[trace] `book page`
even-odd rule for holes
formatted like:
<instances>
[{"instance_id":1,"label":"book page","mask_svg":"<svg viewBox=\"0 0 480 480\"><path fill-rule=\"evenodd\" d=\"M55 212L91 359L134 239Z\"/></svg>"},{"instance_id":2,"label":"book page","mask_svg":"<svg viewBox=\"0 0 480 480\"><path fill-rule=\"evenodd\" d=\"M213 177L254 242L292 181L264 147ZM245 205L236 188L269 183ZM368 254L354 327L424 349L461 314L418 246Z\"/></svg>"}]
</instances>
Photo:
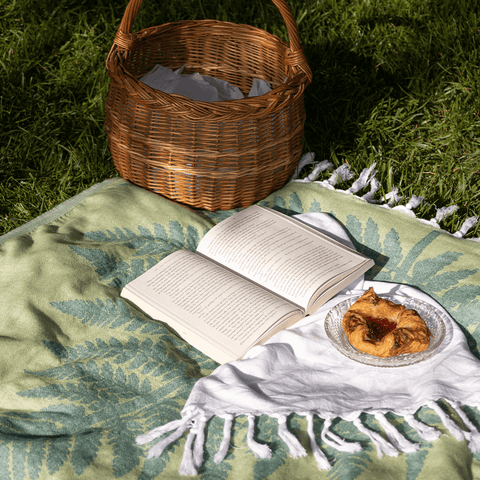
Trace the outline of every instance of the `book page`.
<instances>
[{"instance_id":1,"label":"book page","mask_svg":"<svg viewBox=\"0 0 480 480\"><path fill-rule=\"evenodd\" d=\"M367 260L361 256L308 227L296 220L261 207L253 206L234 215L221 222L207 233L198 246L197 251L202 254L282 296L306 310L310 300L320 287L327 287L334 281L339 281L351 271L355 270Z\"/></svg>"},{"instance_id":2,"label":"book page","mask_svg":"<svg viewBox=\"0 0 480 480\"><path fill-rule=\"evenodd\" d=\"M180 250L168 256L148 271L127 285L121 295L135 303L137 296L142 302L142 309L155 319L154 309L168 315L184 328L178 333L183 334L188 330L230 352L235 352L231 359L237 359L267 331L276 323L293 313L298 312L294 305L288 304L285 300L206 259L187 250ZM186 340L195 345L186 334Z\"/></svg>"}]
</instances>

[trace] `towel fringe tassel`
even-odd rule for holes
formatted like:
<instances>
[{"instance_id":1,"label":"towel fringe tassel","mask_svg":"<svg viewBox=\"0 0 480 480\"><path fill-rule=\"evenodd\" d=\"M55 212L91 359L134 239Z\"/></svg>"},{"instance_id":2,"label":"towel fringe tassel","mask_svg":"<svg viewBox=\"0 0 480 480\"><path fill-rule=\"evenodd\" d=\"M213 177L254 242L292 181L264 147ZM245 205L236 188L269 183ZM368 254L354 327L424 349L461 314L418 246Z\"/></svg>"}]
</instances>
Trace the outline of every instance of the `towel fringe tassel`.
<instances>
[{"instance_id":1,"label":"towel fringe tassel","mask_svg":"<svg viewBox=\"0 0 480 480\"><path fill-rule=\"evenodd\" d=\"M322 171L328 170L332 168L333 166L334 165L326 160L323 161L316 165L312 172L307 176L306 181L309 182L316 180Z\"/></svg>"},{"instance_id":2,"label":"towel fringe tassel","mask_svg":"<svg viewBox=\"0 0 480 480\"><path fill-rule=\"evenodd\" d=\"M232 414L223 416L224 420L223 438L221 442L220 446L217 452L214 457L214 462L218 464L223 461L228 451L230 443L231 437L231 433L233 421L234 416Z\"/></svg>"},{"instance_id":3,"label":"towel fringe tassel","mask_svg":"<svg viewBox=\"0 0 480 480\"><path fill-rule=\"evenodd\" d=\"M463 238L464 235L473 227L478 223L478 218L476 217L470 217L465 220L460 229L460 230L454 233L453 236L457 238Z\"/></svg>"},{"instance_id":4,"label":"towel fringe tassel","mask_svg":"<svg viewBox=\"0 0 480 480\"><path fill-rule=\"evenodd\" d=\"M459 207L456 205L446 207L442 207L438 209L435 217L435 221L438 223L458 210Z\"/></svg>"},{"instance_id":5,"label":"towel fringe tassel","mask_svg":"<svg viewBox=\"0 0 480 480\"><path fill-rule=\"evenodd\" d=\"M423 439L427 441L433 441L437 440L440 436L441 432L435 428L427 425L421 422L414 418L413 414L404 414L403 416L406 421L411 427L415 429L419 436Z\"/></svg>"},{"instance_id":6,"label":"towel fringe tassel","mask_svg":"<svg viewBox=\"0 0 480 480\"><path fill-rule=\"evenodd\" d=\"M465 437L469 440L468 446L471 453L476 453L480 452L480 433L473 423L469 420L465 412L461 409L459 404L456 402L448 401L456 411L465 425L469 430L469 432L464 432Z\"/></svg>"},{"instance_id":7,"label":"towel fringe tassel","mask_svg":"<svg viewBox=\"0 0 480 480\"><path fill-rule=\"evenodd\" d=\"M247 444L250 449L251 449L255 457L264 458L271 458L272 454L271 450L267 445L256 442L253 437L254 433L255 423L255 419L254 415L249 414L248 417L248 421Z\"/></svg>"},{"instance_id":8,"label":"towel fringe tassel","mask_svg":"<svg viewBox=\"0 0 480 480\"><path fill-rule=\"evenodd\" d=\"M405 206L410 210L416 208L424 201L424 197L420 196L412 195L411 199L409 200Z\"/></svg>"},{"instance_id":9,"label":"towel fringe tassel","mask_svg":"<svg viewBox=\"0 0 480 480\"><path fill-rule=\"evenodd\" d=\"M382 413L376 412L378 413L373 414L382 427L391 443L398 449L406 453L414 453L420 448L419 444L411 442L402 435L388 420Z\"/></svg>"},{"instance_id":10,"label":"towel fringe tassel","mask_svg":"<svg viewBox=\"0 0 480 480\"><path fill-rule=\"evenodd\" d=\"M181 464L179 470L179 475L188 475L192 476L197 475L197 471L194 464L193 453L192 448L192 444L196 434L192 429L188 434L185 446Z\"/></svg>"},{"instance_id":11,"label":"towel fringe tassel","mask_svg":"<svg viewBox=\"0 0 480 480\"><path fill-rule=\"evenodd\" d=\"M309 152L306 154L300 159L299 163L296 168L294 173L288 182L296 180L298 176L303 168L307 165L313 164L314 163L315 153L313 152Z\"/></svg>"},{"instance_id":12,"label":"towel fringe tassel","mask_svg":"<svg viewBox=\"0 0 480 480\"><path fill-rule=\"evenodd\" d=\"M382 207L389 208L391 208L399 202L403 197L404 196L398 195L398 188L392 188L391 192L388 193L380 199L382 200L380 201L387 202L386 204L382 205Z\"/></svg>"},{"instance_id":13,"label":"towel fringe tassel","mask_svg":"<svg viewBox=\"0 0 480 480\"><path fill-rule=\"evenodd\" d=\"M136 438L138 446L147 443L171 431L170 435L162 439L148 451L148 459L160 456L166 447L181 437L186 430L190 429L185 443L183 455L179 471L180 475L198 475L197 470L202 464L204 460L205 426L213 415L190 415L168 423ZM358 416L352 421L359 431L368 436L376 448L378 457L382 458L384 454L396 458L400 451L407 453L415 453L421 446L417 443L411 442L401 434L383 413L377 412L373 414L376 419L384 430L388 440L376 431L371 430L362 423L359 412ZM453 437L459 441L468 440L471 453L480 453L480 431L470 420L457 402L448 400L458 414L468 431L461 429L436 401L427 401L427 406L434 410ZM326 417L320 436L325 443L339 451L353 453L363 451L360 442L348 442L331 431L332 417ZM286 414L275 415L278 421L278 434L287 445L291 458L307 457L307 452L295 435L288 430ZM307 412L306 417L310 446L319 470L329 470L332 466L325 454L318 445L313 427L314 412ZM268 445L258 443L254 438L255 418L254 414L247 414L248 428L246 442L256 458L272 458L272 452ZM413 428L423 440L432 441L438 439L441 434L439 430L416 419L412 413L402 414L406 422ZM217 464L224 460L230 445L234 414L223 414L224 421L223 438L214 459Z\"/></svg>"},{"instance_id":14,"label":"towel fringe tassel","mask_svg":"<svg viewBox=\"0 0 480 480\"><path fill-rule=\"evenodd\" d=\"M461 429L456 424L441 407L436 401L430 401L427 403L428 407L432 408L440 418L445 427L449 430L453 437L459 441L466 440L465 432Z\"/></svg>"},{"instance_id":15,"label":"towel fringe tassel","mask_svg":"<svg viewBox=\"0 0 480 480\"><path fill-rule=\"evenodd\" d=\"M361 173L358 179L353 183L351 187L346 190L346 193L356 193L361 190L369 184L377 173L374 169L377 163L373 163L369 168L365 168Z\"/></svg>"},{"instance_id":16,"label":"towel fringe tassel","mask_svg":"<svg viewBox=\"0 0 480 480\"><path fill-rule=\"evenodd\" d=\"M359 452L363 450L361 444L357 442L347 442L341 438L331 431L329 429L332 424L332 418L326 418L324 424L321 434L321 438L326 444L340 451L352 453ZM327 435L330 437L328 439Z\"/></svg>"},{"instance_id":17,"label":"towel fringe tassel","mask_svg":"<svg viewBox=\"0 0 480 480\"><path fill-rule=\"evenodd\" d=\"M196 435L194 445L193 454L193 458L194 464L197 468L200 467L203 462L203 456L205 437L205 432L204 432L206 424L210 417L203 416L198 420L198 424L192 430Z\"/></svg>"},{"instance_id":18,"label":"towel fringe tassel","mask_svg":"<svg viewBox=\"0 0 480 480\"><path fill-rule=\"evenodd\" d=\"M315 434L313 430L313 414L308 412L307 417L307 431L309 436L310 444L313 454L318 466L319 470L328 470L332 467L326 456L321 450L317 443L315 438Z\"/></svg>"},{"instance_id":19,"label":"towel fringe tassel","mask_svg":"<svg viewBox=\"0 0 480 480\"><path fill-rule=\"evenodd\" d=\"M148 443L157 438L168 432L176 429L180 426L187 423L187 420L184 418L172 421L162 426L157 427L146 433L136 437L136 444L141 445Z\"/></svg>"},{"instance_id":20,"label":"towel fringe tassel","mask_svg":"<svg viewBox=\"0 0 480 480\"><path fill-rule=\"evenodd\" d=\"M327 181L328 185L334 186L340 181L344 181L351 180L354 176L354 175L350 170L350 169L347 163L343 164L335 170Z\"/></svg>"},{"instance_id":21,"label":"towel fringe tassel","mask_svg":"<svg viewBox=\"0 0 480 480\"><path fill-rule=\"evenodd\" d=\"M298 439L289 431L286 423L287 419L286 415L282 415L277 418L278 422L278 433L280 437L287 445L291 457L295 458L304 457L308 455L305 449L300 443Z\"/></svg>"},{"instance_id":22,"label":"towel fringe tassel","mask_svg":"<svg viewBox=\"0 0 480 480\"><path fill-rule=\"evenodd\" d=\"M359 417L352 421L360 432L368 436L376 448L378 457L382 458L384 454L388 456L394 457L398 457L399 453L396 447L382 437L379 433L369 429L362 423Z\"/></svg>"},{"instance_id":23,"label":"towel fringe tassel","mask_svg":"<svg viewBox=\"0 0 480 480\"><path fill-rule=\"evenodd\" d=\"M375 178L376 172L374 168L376 164L374 163L367 169L363 169L357 180L346 190L335 189L335 185L341 181L348 181L355 177L346 163L337 168L327 180L317 181L316 180L322 171L333 169L333 164L327 160L318 163L307 177L298 180L299 173L305 165L313 164L315 155L312 151L302 157L294 173L288 182L313 183L317 183L330 190L334 190L338 192L353 195L355 194L370 183L371 190L360 198L369 203L374 204L383 203L382 207L399 211L413 218L417 218L415 214L412 210L416 208L424 201L424 197L413 195L406 205L398 205L399 201L404 197L398 195L398 188L393 188L391 192L384 196L379 201L374 198L375 193L380 189L380 182ZM439 208L434 219L426 220L417 217L418 222L440 229L439 223L446 217L454 212L458 209L457 205ZM468 231L478 223L478 217L469 217L465 221L460 229L451 235L457 238L463 238ZM480 242L480 238L469 238L470 241Z\"/></svg>"},{"instance_id":24,"label":"towel fringe tassel","mask_svg":"<svg viewBox=\"0 0 480 480\"><path fill-rule=\"evenodd\" d=\"M369 203L377 203L377 202L374 197L375 193L379 190L380 186L380 183L375 177L371 179L370 186L370 192L367 193L361 197L364 200Z\"/></svg>"},{"instance_id":25,"label":"towel fringe tassel","mask_svg":"<svg viewBox=\"0 0 480 480\"><path fill-rule=\"evenodd\" d=\"M183 434L188 428L189 421L184 419L180 424L174 433L170 434L169 436L162 439L155 445L149 450L147 458L159 457L163 453L164 449L183 435ZM160 436L163 433L158 433L156 437ZM170 421L170 425L174 423ZM161 429L157 429L157 432ZM137 438L137 444L138 442L138 436Z\"/></svg>"}]
</instances>

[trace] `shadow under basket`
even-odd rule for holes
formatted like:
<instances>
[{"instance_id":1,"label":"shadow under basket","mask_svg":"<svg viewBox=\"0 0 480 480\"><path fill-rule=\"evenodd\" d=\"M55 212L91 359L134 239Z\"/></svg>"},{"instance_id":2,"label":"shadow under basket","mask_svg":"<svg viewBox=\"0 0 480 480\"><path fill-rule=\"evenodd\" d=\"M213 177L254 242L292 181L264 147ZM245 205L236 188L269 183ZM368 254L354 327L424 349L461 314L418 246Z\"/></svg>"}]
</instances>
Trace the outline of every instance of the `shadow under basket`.
<instances>
[{"instance_id":1,"label":"shadow under basket","mask_svg":"<svg viewBox=\"0 0 480 480\"><path fill-rule=\"evenodd\" d=\"M143 0L130 0L106 61L107 68L111 81L106 103L105 128L114 165L124 179L153 192L189 206L214 211L248 206L282 187L293 174L302 154L305 117L304 90L311 83L312 75L301 47L297 27L289 8L283 0L272 0L279 10L287 26L290 45L273 35L251 26L210 20L176 22L129 33ZM138 81L157 64L175 69L187 64L184 73L191 74L197 72L227 81L248 95L254 78L265 80L272 86L271 92L257 97L210 103L192 100L180 95L164 93Z\"/></svg>"}]
</instances>

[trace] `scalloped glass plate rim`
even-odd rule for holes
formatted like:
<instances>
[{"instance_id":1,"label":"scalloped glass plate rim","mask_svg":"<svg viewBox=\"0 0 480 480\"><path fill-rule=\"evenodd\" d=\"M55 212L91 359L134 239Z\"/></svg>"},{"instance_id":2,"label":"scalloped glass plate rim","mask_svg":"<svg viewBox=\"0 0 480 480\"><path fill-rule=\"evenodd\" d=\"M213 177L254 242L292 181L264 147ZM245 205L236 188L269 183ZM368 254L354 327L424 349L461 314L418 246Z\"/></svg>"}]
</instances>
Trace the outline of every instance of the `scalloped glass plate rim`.
<instances>
[{"instance_id":1,"label":"scalloped glass plate rim","mask_svg":"<svg viewBox=\"0 0 480 480\"><path fill-rule=\"evenodd\" d=\"M354 361L371 366L393 368L412 365L426 360L434 355L445 339L446 333L445 325L440 311L432 305L414 298L395 294L379 294L380 297L394 302L403 304L408 308L417 310L432 331L433 338L428 349L422 352L410 354L404 354L392 357L378 357L359 351L352 346L343 330L342 324L343 316L348 309L361 295L353 296L335 305L327 314L325 321L325 330L329 339L332 344L340 353Z\"/></svg>"}]
</instances>

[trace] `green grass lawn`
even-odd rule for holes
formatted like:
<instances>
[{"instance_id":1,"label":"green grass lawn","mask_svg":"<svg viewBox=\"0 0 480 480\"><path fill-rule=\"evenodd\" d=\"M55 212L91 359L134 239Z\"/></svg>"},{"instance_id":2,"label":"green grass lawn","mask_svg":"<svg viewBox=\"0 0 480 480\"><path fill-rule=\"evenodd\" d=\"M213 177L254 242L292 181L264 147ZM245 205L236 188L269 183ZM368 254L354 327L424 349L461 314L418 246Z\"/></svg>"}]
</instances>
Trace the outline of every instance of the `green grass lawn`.
<instances>
[{"instance_id":1,"label":"green grass lawn","mask_svg":"<svg viewBox=\"0 0 480 480\"><path fill-rule=\"evenodd\" d=\"M412 195L425 196L425 202L416 212L418 216L429 219L435 216L436 208L455 204L460 208L442 223L442 228L451 232L458 230L466 218L480 215L480 5L479 0L288 0L297 22L303 47L314 77L305 95L306 120L304 153L315 152L317 161L328 159L337 166L347 162L353 172L358 173L376 161L381 190L376 194L380 197L397 186L404 205ZM105 66L105 60L127 4L126 0L0 0L0 234L6 233L96 183L118 175L112 162L103 125L109 81ZM171 2L145 0L134 25L136 30L173 21L211 18L249 24L288 40L286 27L275 5L268 0L178 0ZM480 227L478 223L466 237L480 237Z\"/></svg>"}]
</instances>

